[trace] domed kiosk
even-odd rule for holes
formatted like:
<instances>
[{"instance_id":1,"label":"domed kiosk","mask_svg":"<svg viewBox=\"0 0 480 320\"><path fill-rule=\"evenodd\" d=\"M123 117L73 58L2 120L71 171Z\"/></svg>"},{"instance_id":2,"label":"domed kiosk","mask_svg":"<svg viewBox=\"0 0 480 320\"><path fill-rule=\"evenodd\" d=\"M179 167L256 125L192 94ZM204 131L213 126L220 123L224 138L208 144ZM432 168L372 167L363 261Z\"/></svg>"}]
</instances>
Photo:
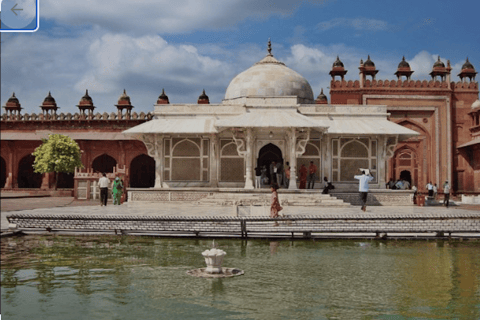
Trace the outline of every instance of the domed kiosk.
<instances>
[{"instance_id":1,"label":"domed kiosk","mask_svg":"<svg viewBox=\"0 0 480 320\"><path fill-rule=\"evenodd\" d=\"M416 132L387 120L387 106L372 105L330 105L325 95L322 104L316 103L312 88L306 79L273 56L269 40L267 55L255 64L232 79L226 91L224 100L218 104L211 103L181 104L158 103L155 107L155 118L138 126L128 129L123 133L144 142L150 156L155 159L156 165L155 189L161 190L182 187L197 188L232 188L255 189L255 169L264 166L267 172L272 161L290 166L290 179L286 181L277 181L283 188L298 189L298 171L301 165L308 166L312 161L318 168L317 177L328 176L338 189L358 189L358 184L353 177L360 167L369 168L375 177L372 188L385 186L385 160L392 155L397 142L417 135ZM139 192L128 199L134 201L151 200L151 195Z\"/></svg>"}]
</instances>

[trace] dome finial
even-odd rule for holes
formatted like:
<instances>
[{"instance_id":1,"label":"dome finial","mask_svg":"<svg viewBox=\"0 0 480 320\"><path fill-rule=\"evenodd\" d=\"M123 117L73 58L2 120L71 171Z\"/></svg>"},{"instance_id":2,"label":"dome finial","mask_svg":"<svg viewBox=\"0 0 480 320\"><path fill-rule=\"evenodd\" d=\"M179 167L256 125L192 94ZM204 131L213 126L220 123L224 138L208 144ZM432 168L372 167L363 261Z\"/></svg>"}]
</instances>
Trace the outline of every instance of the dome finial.
<instances>
[{"instance_id":1,"label":"dome finial","mask_svg":"<svg viewBox=\"0 0 480 320\"><path fill-rule=\"evenodd\" d=\"M271 52L272 50L271 45L271 41L269 37L268 42L268 46L267 50L268 52L268 56L273 56Z\"/></svg>"}]
</instances>

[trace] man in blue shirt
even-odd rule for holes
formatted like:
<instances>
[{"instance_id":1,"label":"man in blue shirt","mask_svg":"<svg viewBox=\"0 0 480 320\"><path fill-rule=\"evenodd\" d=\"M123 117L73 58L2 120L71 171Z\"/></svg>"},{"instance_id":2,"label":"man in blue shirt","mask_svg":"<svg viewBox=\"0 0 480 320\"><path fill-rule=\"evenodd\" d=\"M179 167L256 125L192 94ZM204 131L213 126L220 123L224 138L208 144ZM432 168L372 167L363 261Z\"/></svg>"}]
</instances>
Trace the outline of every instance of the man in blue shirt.
<instances>
[{"instance_id":1,"label":"man in blue shirt","mask_svg":"<svg viewBox=\"0 0 480 320\"><path fill-rule=\"evenodd\" d=\"M368 172L368 176L365 172L365 170L362 170L362 175L357 175L353 177L358 180L359 180L359 188L360 196L362 204L361 210L365 212L366 210L366 205L369 188L369 181L372 181L374 178L370 174L370 172Z\"/></svg>"}]
</instances>

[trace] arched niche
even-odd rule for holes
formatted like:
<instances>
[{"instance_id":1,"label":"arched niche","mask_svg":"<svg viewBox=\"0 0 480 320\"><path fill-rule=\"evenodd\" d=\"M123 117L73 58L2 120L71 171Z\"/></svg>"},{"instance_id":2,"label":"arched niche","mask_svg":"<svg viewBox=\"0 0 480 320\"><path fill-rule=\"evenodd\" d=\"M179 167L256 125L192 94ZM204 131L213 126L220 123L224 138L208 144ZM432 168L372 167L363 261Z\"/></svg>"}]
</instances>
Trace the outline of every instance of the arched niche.
<instances>
[{"instance_id":1,"label":"arched niche","mask_svg":"<svg viewBox=\"0 0 480 320\"><path fill-rule=\"evenodd\" d=\"M3 157L0 157L0 188L4 188L6 181L6 162Z\"/></svg>"},{"instance_id":2,"label":"arched niche","mask_svg":"<svg viewBox=\"0 0 480 320\"><path fill-rule=\"evenodd\" d=\"M33 166L35 158L33 155L29 154L22 158L19 163L18 169L18 173L17 178L18 188L40 188L42 183L42 174L34 172Z\"/></svg>"},{"instance_id":3,"label":"arched niche","mask_svg":"<svg viewBox=\"0 0 480 320\"><path fill-rule=\"evenodd\" d=\"M132 160L130 166L130 187L135 188L147 188L154 187L155 183L155 162L153 158L145 154L141 154Z\"/></svg>"},{"instance_id":4,"label":"arched niche","mask_svg":"<svg viewBox=\"0 0 480 320\"><path fill-rule=\"evenodd\" d=\"M103 172L108 173L113 173L114 167L116 167L117 163L117 161L112 157L106 154L102 154L94 159L92 163L92 168L94 172L98 172L103 173Z\"/></svg>"}]
</instances>

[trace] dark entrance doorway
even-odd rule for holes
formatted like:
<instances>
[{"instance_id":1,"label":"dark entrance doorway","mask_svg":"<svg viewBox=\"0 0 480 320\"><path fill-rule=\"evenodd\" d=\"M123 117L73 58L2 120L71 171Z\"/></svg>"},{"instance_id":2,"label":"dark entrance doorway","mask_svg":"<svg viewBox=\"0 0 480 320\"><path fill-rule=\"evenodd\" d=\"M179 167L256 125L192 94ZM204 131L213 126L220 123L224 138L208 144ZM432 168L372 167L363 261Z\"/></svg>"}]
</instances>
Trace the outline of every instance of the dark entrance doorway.
<instances>
[{"instance_id":1,"label":"dark entrance doorway","mask_svg":"<svg viewBox=\"0 0 480 320\"><path fill-rule=\"evenodd\" d=\"M4 188L6 181L6 163L2 156L1 158L0 156L0 188Z\"/></svg>"},{"instance_id":2,"label":"dark entrance doorway","mask_svg":"<svg viewBox=\"0 0 480 320\"><path fill-rule=\"evenodd\" d=\"M147 188L154 187L155 183L155 160L151 157L143 154L134 158L131 163L130 168L130 187L137 188Z\"/></svg>"},{"instance_id":3,"label":"dark entrance doorway","mask_svg":"<svg viewBox=\"0 0 480 320\"><path fill-rule=\"evenodd\" d=\"M58 177L57 188L74 188L74 173L71 173L59 172Z\"/></svg>"},{"instance_id":4,"label":"dark entrance doorway","mask_svg":"<svg viewBox=\"0 0 480 320\"><path fill-rule=\"evenodd\" d=\"M17 179L18 183L18 188L40 188L42 183L42 174L34 172L33 166L35 157L30 154L20 160Z\"/></svg>"},{"instance_id":5,"label":"dark entrance doorway","mask_svg":"<svg viewBox=\"0 0 480 320\"><path fill-rule=\"evenodd\" d=\"M278 163L279 162L283 164L283 159L281 150L278 147L271 143L269 143L260 149L259 154L259 156L257 160L257 167L261 167L265 166L268 179L269 177L269 179L270 184L272 182L272 178L270 175L270 164L274 161Z\"/></svg>"},{"instance_id":6,"label":"dark entrance doorway","mask_svg":"<svg viewBox=\"0 0 480 320\"><path fill-rule=\"evenodd\" d=\"M99 156L93 161L92 166L93 171L103 173L103 172L108 173L112 173L114 168L117 164L116 160L112 157L106 154L104 154Z\"/></svg>"},{"instance_id":7,"label":"dark entrance doorway","mask_svg":"<svg viewBox=\"0 0 480 320\"><path fill-rule=\"evenodd\" d=\"M412 180L410 171L406 170L402 170L404 171L401 171L400 175L400 179L403 180L408 181L411 187L412 185Z\"/></svg>"}]
</instances>

